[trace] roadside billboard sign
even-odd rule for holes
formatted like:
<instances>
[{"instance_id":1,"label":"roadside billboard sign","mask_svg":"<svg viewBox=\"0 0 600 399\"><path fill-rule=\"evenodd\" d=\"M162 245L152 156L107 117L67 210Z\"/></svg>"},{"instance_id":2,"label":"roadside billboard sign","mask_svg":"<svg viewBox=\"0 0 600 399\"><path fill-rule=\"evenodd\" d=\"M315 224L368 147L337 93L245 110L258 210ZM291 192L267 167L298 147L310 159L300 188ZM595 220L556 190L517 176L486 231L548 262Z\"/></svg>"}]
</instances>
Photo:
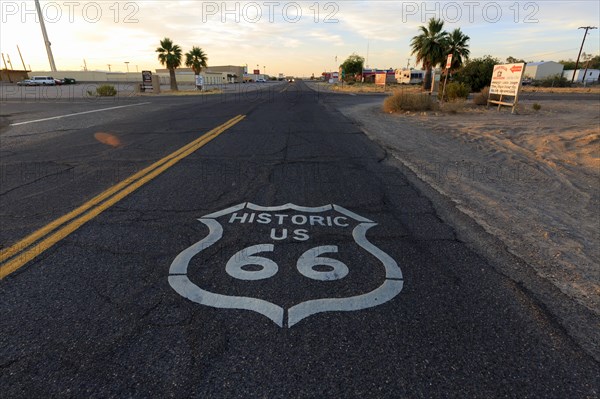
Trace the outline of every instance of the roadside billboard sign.
<instances>
[{"instance_id":1,"label":"roadside billboard sign","mask_svg":"<svg viewBox=\"0 0 600 399\"><path fill-rule=\"evenodd\" d=\"M153 88L152 79L152 72L150 71L142 71L142 87L143 91L150 90L154 89Z\"/></svg>"},{"instance_id":2,"label":"roadside billboard sign","mask_svg":"<svg viewBox=\"0 0 600 399\"><path fill-rule=\"evenodd\" d=\"M494 67L489 93L491 95L500 95L500 100L492 100L488 97L488 105L491 103L499 105L498 110L503 105L512 107L513 108L512 112L515 113L516 108L518 101L518 95L521 87L521 83L525 67L525 63L518 63L514 64L499 64ZM505 100L505 96L511 97L513 98L511 102Z\"/></svg>"},{"instance_id":3,"label":"roadside billboard sign","mask_svg":"<svg viewBox=\"0 0 600 399\"><path fill-rule=\"evenodd\" d=\"M375 84L379 86L386 86L387 75L384 71L384 73L376 73L375 76Z\"/></svg>"}]
</instances>

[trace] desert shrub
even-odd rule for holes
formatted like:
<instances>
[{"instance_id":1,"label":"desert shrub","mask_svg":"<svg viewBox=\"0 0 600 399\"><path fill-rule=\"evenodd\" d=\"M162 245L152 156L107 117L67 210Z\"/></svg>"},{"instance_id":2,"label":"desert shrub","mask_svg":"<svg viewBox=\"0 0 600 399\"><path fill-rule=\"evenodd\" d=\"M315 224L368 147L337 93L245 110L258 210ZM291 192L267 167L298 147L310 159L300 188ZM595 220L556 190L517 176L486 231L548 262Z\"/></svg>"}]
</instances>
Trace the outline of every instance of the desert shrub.
<instances>
[{"instance_id":1,"label":"desert shrub","mask_svg":"<svg viewBox=\"0 0 600 399\"><path fill-rule=\"evenodd\" d=\"M539 111L541 109L541 105L537 103L534 103L532 106L532 107L535 111Z\"/></svg>"},{"instance_id":2,"label":"desert shrub","mask_svg":"<svg viewBox=\"0 0 600 399\"><path fill-rule=\"evenodd\" d=\"M391 96L385 99L383 107L385 112L415 111L426 111L434 109L437 105L433 98L429 94L411 93L406 93L402 91L397 91Z\"/></svg>"},{"instance_id":3,"label":"desert shrub","mask_svg":"<svg viewBox=\"0 0 600 399\"><path fill-rule=\"evenodd\" d=\"M475 58L467 61L463 67L455 73L453 77L454 81L462 83L469 87L476 92L480 91L490 83L495 65L500 63L499 60L488 55L481 58Z\"/></svg>"},{"instance_id":4,"label":"desert shrub","mask_svg":"<svg viewBox=\"0 0 600 399\"><path fill-rule=\"evenodd\" d=\"M474 96L473 100L474 104L479 105L487 105L488 98L490 100L498 100L500 99L500 95L494 94L489 95L489 90L490 90L489 86L486 86L478 93Z\"/></svg>"},{"instance_id":5,"label":"desert shrub","mask_svg":"<svg viewBox=\"0 0 600 399\"><path fill-rule=\"evenodd\" d=\"M116 96L117 95L117 91L113 85L105 84L101 85L96 88L96 94L97 96L106 97ZM88 91L88 94L91 94L93 92Z\"/></svg>"},{"instance_id":6,"label":"desert shrub","mask_svg":"<svg viewBox=\"0 0 600 399\"><path fill-rule=\"evenodd\" d=\"M489 96L489 86L486 86L478 93L474 96L473 101L476 105L487 105L487 101Z\"/></svg>"},{"instance_id":7,"label":"desert shrub","mask_svg":"<svg viewBox=\"0 0 600 399\"><path fill-rule=\"evenodd\" d=\"M553 75L541 80L533 81L532 85L538 87L570 87L571 83L566 78L559 75Z\"/></svg>"},{"instance_id":8,"label":"desert shrub","mask_svg":"<svg viewBox=\"0 0 600 399\"><path fill-rule=\"evenodd\" d=\"M458 99L465 99L469 96L470 92L470 88L463 83L457 82L451 82L446 85L444 101L452 101ZM438 97L442 98L441 97L441 92L442 91L438 92Z\"/></svg>"},{"instance_id":9,"label":"desert shrub","mask_svg":"<svg viewBox=\"0 0 600 399\"><path fill-rule=\"evenodd\" d=\"M452 114L456 114L460 112L464 111L466 104L465 100L461 98L462 99L457 99L449 101L444 103L442 107L442 111Z\"/></svg>"},{"instance_id":10,"label":"desert shrub","mask_svg":"<svg viewBox=\"0 0 600 399\"><path fill-rule=\"evenodd\" d=\"M346 83L350 86L354 85L356 83L353 81L349 81Z\"/></svg>"}]
</instances>

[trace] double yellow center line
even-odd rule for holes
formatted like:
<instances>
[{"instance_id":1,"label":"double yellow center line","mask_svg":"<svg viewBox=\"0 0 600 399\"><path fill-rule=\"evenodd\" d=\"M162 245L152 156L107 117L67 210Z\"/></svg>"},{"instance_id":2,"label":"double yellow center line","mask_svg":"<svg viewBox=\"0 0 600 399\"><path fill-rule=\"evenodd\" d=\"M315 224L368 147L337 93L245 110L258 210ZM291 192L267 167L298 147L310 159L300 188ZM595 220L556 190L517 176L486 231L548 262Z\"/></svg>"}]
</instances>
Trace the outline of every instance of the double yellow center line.
<instances>
[{"instance_id":1,"label":"double yellow center line","mask_svg":"<svg viewBox=\"0 0 600 399\"><path fill-rule=\"evenodd\" d=\"M238 115L176 151L165 157L103 192L74 210L36 231L10 247L0 252L0 280L14 272L75 231L84 224L89 221L168 169L244 119L246 115Z\"/></svg>"}]
</instances>

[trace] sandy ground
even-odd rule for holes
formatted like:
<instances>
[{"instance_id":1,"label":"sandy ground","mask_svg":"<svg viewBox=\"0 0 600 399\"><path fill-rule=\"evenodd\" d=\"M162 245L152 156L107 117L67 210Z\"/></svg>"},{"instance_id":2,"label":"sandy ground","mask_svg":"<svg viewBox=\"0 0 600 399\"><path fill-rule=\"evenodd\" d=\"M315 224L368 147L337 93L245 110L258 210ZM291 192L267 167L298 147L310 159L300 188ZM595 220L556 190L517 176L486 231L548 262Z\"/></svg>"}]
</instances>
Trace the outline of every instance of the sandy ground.
<instances>
[{"instance_id":1,"label":"sandy ground","mask_svg":"<svg viewBox=\"0 0 600 399\"><path fill-rule=\"evenodd\" d=\"M539 275L550 281L562 291L596 313L600 315L600 97L593 95L593 99L577 101L537 101L542 107L538 112L532 109L533 102L522 102L519 115L511 115L508 109L499 112L494 108L470 107L456 114L439 112L403 114L384 114L380 105L366 104L344 107L340 111L355 120L372 136L429 184L453 200L462 211L470 216L488 232L501 239L510 251L531 265Z\"/></svg>"}]
</instances>

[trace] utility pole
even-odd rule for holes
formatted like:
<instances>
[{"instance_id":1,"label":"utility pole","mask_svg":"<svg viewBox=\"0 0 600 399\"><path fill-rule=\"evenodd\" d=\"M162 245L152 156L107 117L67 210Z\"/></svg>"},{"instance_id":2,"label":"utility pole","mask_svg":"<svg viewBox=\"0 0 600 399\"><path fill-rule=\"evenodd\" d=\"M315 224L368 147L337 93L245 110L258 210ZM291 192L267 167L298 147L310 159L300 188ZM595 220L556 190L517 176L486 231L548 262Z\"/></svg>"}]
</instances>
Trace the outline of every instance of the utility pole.
<instances>
[{"instance_id":1,"label":"utility pole","mask_svg":"<svg viewBox=\"0 0 600 399\"><path fill-rule=\"evenodd\" d=\"M7 61L11 68L11 70L14 70L14 68L10 59L10 57L8 53L7 54L7 60L9 61Z\"/></svg>"},{"instance_id":2,"label":"utility pole","mask_svg":"<svg viewBox=\"0 0 600 399\"><path fill-rule=\"evenodd\" d=\"M407 61L407 69L410 69L410 60L412 59L408 58Z\"/></svg>"},{"instance_id":3,"label":"utility pole","mask_svg":"<svg viewBox=\"0 0 600 399\"><path fill-rule=\"evenodd\" d=\"M584 84L585 87L585 77L587 73L589 66L589 64L592 58L592 54L585 55L585 52L584 54L584 58L586 61L586 66L583 74L582 81Z\"/></svg>"},{"instance_id":4,"label":"utility pole","mask_svg":"<svg viewBox=\"0 0 600 399\"><path fill-rule=\"evenodd\" d=\"M575 82L574 81L577 70L579 63L580 58L588 31L588 30L593 29L598 29L597 27L587 26L585 27L580 27L577 29L585 29L585 31L583 39L579 53L577 59L571 83Z\"/></svg>"},{"instance_id":5,"label":"utility pole","mask_svg":"<svg viewBox=\"0 0 600 399\"><path fill-rule=\"evenodd\" d=\"M83 59L84 63L84 71L85 71L89 70L87 68L87 64L85 59Z\"/></svg>"},{"instance_id":6,"label":"utility pole","mask_svg":"<svg viewBox=\"0 0 600 399\"><path fill-rule=\"evenodd\" d=\"M129 72L129 62L127 61L128 62L123 62L126 64L127 72L128 74Z\"/></svg>"},{"instance_id":7,"label":"utility pole","mask_svg":"<svg viewBox=\"0 0 600 399\"><path fill-rule=\"evenodd\" d=\"M40 5L39 0L35 0L35 5L37 10L38 18L39 18L43 36L47 52L51 70L52 72L56 72L57 70L51 48L51 42L49 41Z\"/></svg>"},{"instance_id":8,"label":"utility pole","mask_svg":"<svg viewBox=\"0 0 600 399\"><path fill-rule=\"evenodd\" d=\"M111 64L107 64L109 71L110 73L111 71Z\"/></svg>"}]
</instances>

